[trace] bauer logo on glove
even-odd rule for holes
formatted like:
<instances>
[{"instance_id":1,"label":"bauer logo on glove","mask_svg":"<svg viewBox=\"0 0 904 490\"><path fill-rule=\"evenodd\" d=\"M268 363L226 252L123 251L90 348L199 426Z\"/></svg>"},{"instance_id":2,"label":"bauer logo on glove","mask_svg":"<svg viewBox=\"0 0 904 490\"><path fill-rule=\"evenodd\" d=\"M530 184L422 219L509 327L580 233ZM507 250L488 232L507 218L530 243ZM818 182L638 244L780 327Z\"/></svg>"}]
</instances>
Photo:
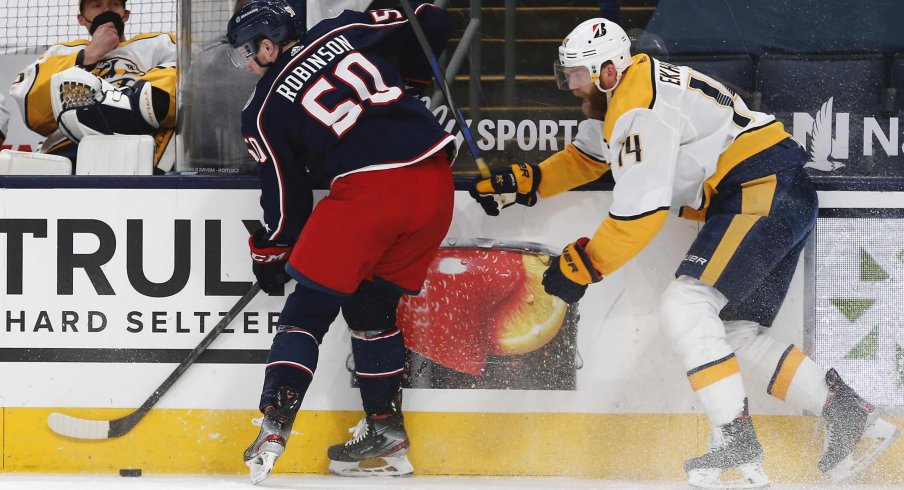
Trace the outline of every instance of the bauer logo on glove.
<instances>
[{"instance_id":1,"label":"bauer logo on glove","mask_svg":"<svg viewBox=\"0 0 904 490\"><path fill-rule=\"evenodd\" d=\"M537 191L540 183L541 173L538 166L521 163L511 165L507 168L494 170L488 179L477 179L471 184L470 194L483 208L488 215L495 216L499 214L500 210L516 203L531 207L538 202L539 198Z\"/></svg>"},{"instance_id":2,"label":"bauer logo on glove","mask_svg":"<svg viewBox=\"0 0 904 490\"><path fill-rule=\"evenodd\" d=\"M552 257L549 268L544 274L542 283L547 293L558 297L569 303L576 303L584 294L588 285L599 281L604 277L594 267L586 251L586 246L589 242L588 238L584 237L566 246L561 255L557 257Z\"/></svg>"}]
</instances>

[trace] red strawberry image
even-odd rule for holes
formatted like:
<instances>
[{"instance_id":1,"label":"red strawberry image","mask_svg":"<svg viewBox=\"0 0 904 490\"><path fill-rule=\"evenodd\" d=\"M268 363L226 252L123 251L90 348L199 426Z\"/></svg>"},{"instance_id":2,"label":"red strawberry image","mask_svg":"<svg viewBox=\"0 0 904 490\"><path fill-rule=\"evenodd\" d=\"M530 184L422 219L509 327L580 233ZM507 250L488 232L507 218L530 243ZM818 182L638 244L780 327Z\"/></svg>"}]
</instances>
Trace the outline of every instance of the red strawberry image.
<instances>
[{"instance_id":1,"label":"red strawberry image","mask_svg":"<svg viewBox=\"0 0 904 490\"><path fill-rule=\"evenodd\" d=\"M523 354L540 348L555 336L564 321L567 304L545 293L540 282L545 266L539 256L517 250L469 247L440 249L429 270L421 295L403 297L398 310L398 325L403 331L408 348L448 368L472 375L482 374L488 355Z\"/></svg>"}]
</instances>

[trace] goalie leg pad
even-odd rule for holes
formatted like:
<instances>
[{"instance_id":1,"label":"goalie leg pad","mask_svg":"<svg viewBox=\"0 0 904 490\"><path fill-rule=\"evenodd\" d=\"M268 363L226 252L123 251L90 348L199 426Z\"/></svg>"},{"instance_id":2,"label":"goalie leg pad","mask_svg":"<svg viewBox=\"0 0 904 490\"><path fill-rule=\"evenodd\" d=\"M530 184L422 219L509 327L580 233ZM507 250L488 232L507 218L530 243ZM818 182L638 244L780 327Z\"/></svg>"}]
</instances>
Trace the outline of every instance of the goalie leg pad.
<instances>
[{"instance_id":1,"label":"goalie leg pad","mask_svg":"<svg viewBox=\"0 0 904 490\"><path fill-rule=\"evenodd\" d=\"M0 175L68 175L72 174L72 164L69 159L61 156L39 153L8 150L2 150L0 153Z\"/></svg>"}]
</instances>

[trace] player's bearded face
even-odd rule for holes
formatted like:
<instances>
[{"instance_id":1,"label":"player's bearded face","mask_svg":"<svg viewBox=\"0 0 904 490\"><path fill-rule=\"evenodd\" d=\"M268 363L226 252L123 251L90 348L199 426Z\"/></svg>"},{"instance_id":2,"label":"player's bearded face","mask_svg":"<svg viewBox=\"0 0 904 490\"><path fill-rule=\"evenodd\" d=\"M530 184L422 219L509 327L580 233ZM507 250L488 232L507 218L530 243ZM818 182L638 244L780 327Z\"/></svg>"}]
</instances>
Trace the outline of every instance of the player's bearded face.
<instances>
[{"instance_id":1,"label":"player's bearded face","mask_svg":"<svg viewBox=\"0 0 904 490\"><path fill-rule=\"evenodd\" d=\"M574 95L582 100L581 112L586 116L595 119L603 119L607 108L607 99L606 94L601 92L593 83L579 88L571 90Z\"/></svg>"}]
</instances>

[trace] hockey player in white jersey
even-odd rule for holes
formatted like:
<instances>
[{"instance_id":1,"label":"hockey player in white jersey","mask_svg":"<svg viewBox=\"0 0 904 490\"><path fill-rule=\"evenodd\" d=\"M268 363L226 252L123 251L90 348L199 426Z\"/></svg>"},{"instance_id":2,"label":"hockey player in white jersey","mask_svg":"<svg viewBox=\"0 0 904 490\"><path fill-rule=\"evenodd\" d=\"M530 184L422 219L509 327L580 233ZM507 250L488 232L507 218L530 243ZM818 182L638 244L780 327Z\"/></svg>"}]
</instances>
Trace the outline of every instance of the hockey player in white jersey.
<instances>
[{"instance_id":1,"label":"hockey player in white jersey","mask_svg":"<svg viewBox=\"0 0 904 490\"><path fill-rule=\"evenodd\" d=\"M615 181L610 213L591 238L579 238L552 261L542 280L547 292L573 303L583 295L588 285L602 280L640 252L661 229L670 211L704 223L661 300L661 328L686 367L688 380L713 426L708 452L684 462L691 486L705 488L760 488L770 483L762 467L763 452L750 417L738 359L742 361L747 374L768 384L767 393L799 409L822 415L826 425L824 453L817 466L835 481L843 481L861 472L891 445L899 433L841 379L835 370L824 371L795 346L778 342L766 334L785 296L804 243L815 224L818 207L816 190L802 169L807 155L773 116L750 110L740 97L715 80L690 68L668 64L641 53L631 57L628 37L619 25L603 19L592 19L578 25L562 42L555 68L558 85L583 99L582 111L591 118L581 123L575 142L538 165L513 165L473 184L471 194L491 216L514 202L531 206L541 199L594 180L610 170ZM741 477L730 481L722 472L733 469Z\"/></svg>"}]
</instances>

